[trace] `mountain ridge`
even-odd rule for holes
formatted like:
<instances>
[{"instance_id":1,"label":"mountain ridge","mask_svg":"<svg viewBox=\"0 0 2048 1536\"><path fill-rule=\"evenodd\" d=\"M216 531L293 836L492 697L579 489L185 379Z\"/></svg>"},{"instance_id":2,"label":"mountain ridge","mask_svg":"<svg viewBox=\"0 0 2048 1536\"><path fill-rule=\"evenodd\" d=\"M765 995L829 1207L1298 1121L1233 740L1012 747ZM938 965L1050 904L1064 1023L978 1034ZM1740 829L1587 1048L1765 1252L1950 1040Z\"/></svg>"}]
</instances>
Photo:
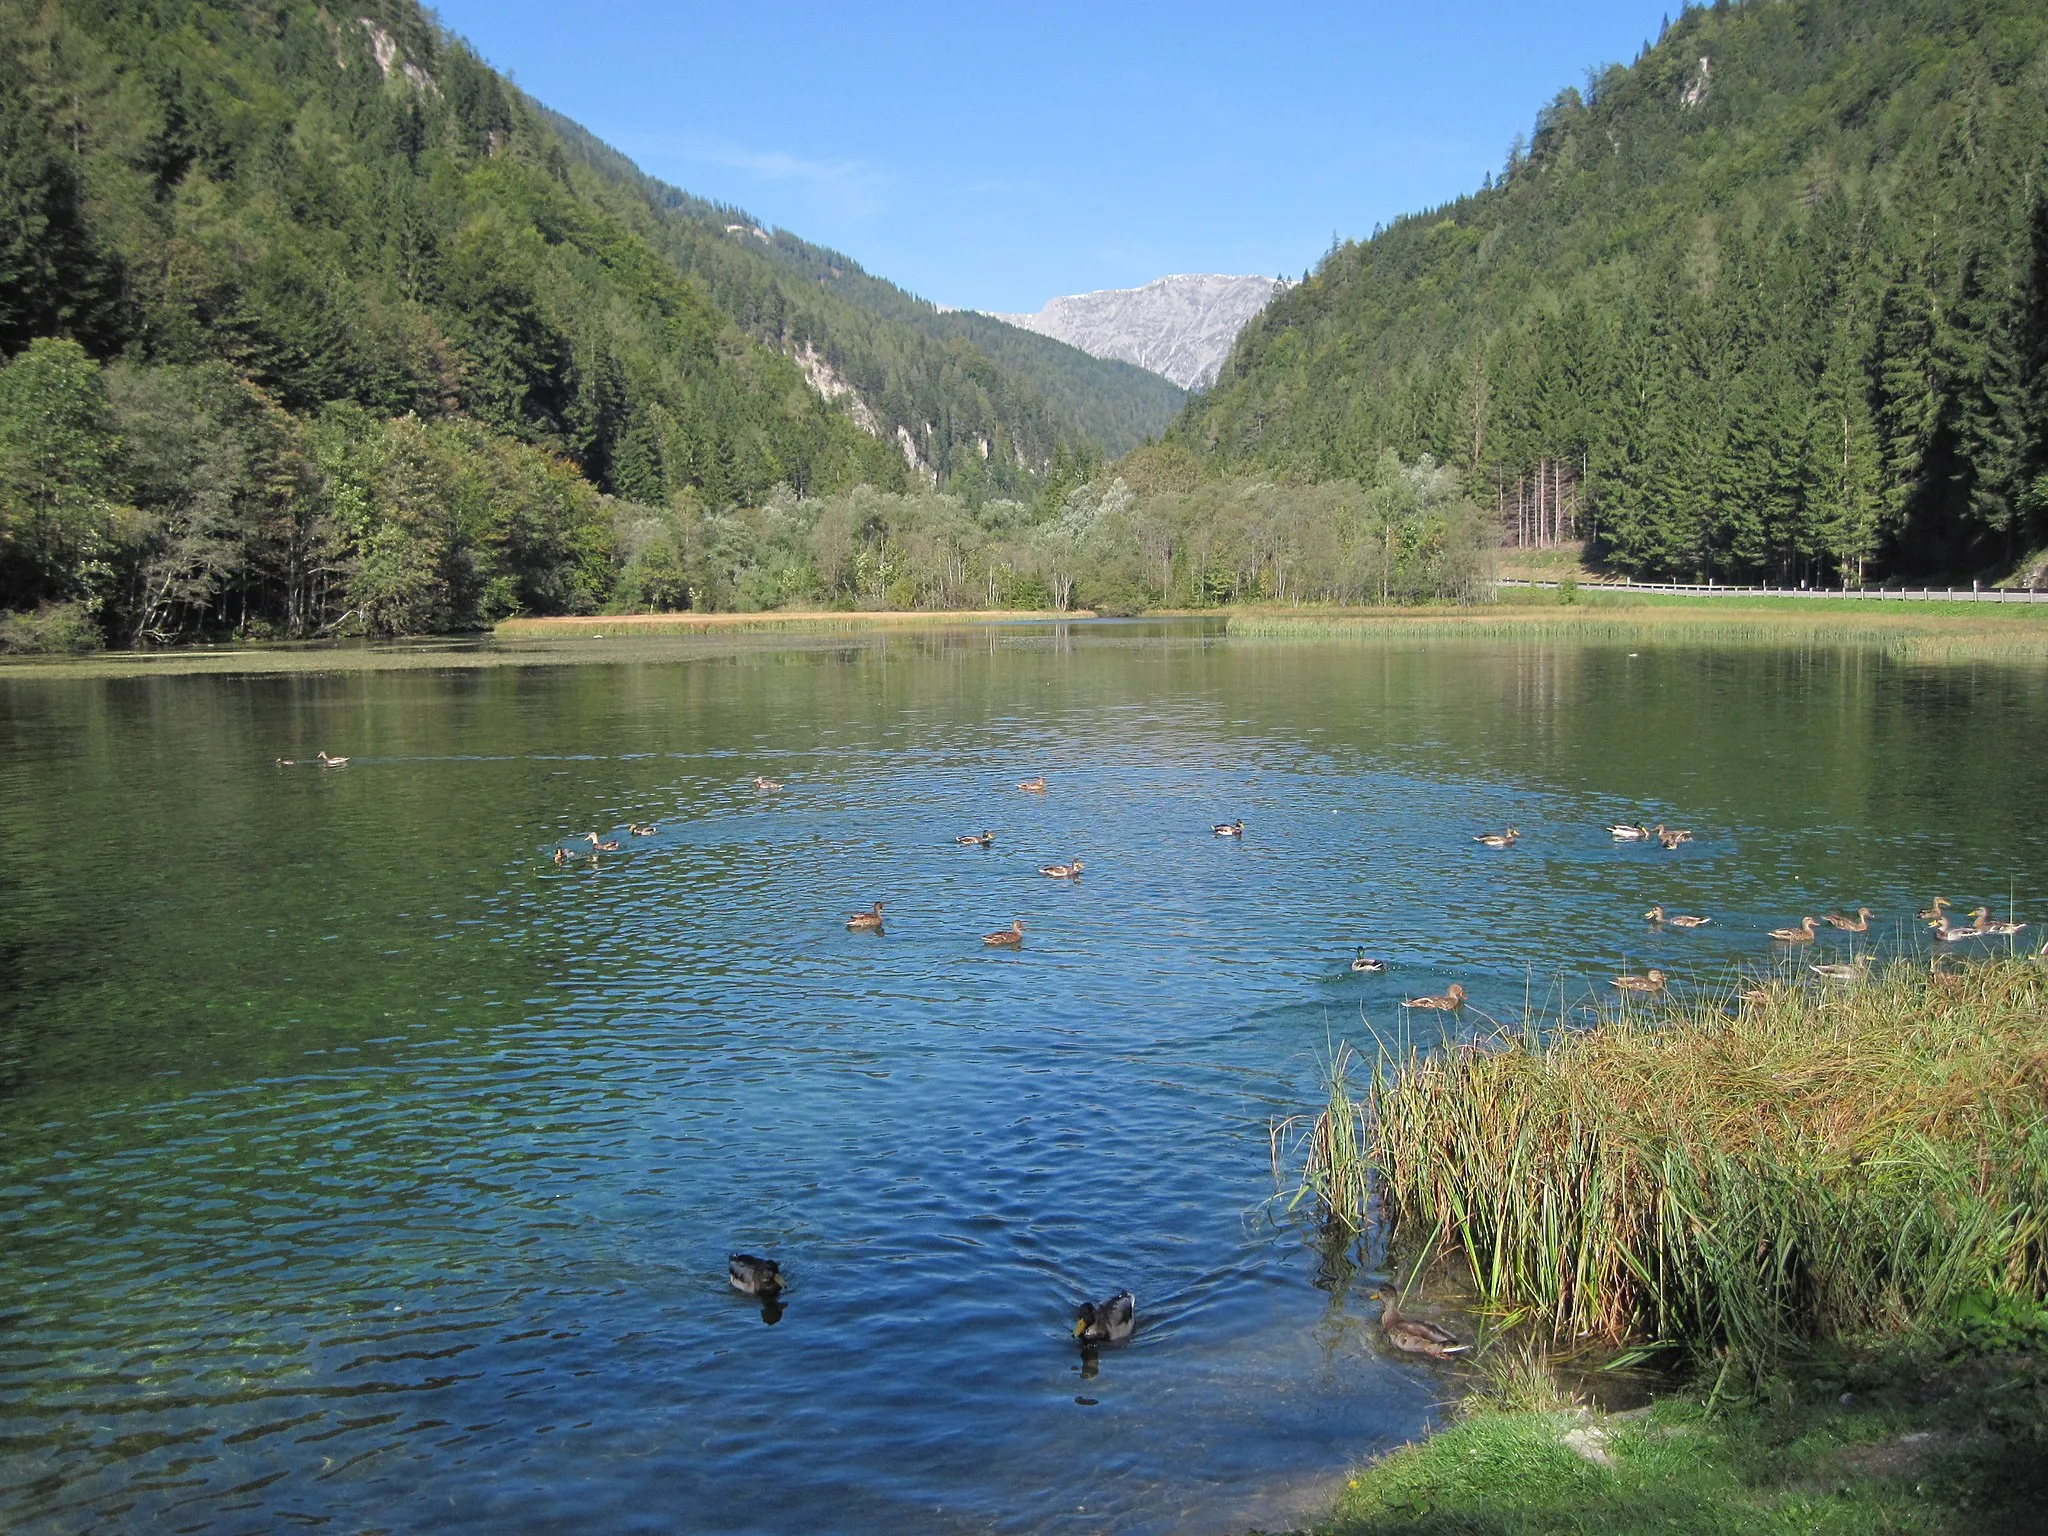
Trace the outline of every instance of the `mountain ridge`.
<instances>
[{"instance_id":1,"label":"mountain ridge","mask_svg":"<svg viewBox=\"0 0 2048 1536\"><path fill-rule=\"evenodd\" d=\"M1686 7L1643 54L1559 93L1482 189L1332 249L1312 275L1245 327L1219 377L1167 434L1223 472L1235 467L1329 477L1362 475L1387 451L1456 466L1474 495L1495 504L1510 542L1589 533L1607 562L1633 574L1852 583L1873 576L1999 575L2048 540L2048 12L2027 0L1932 8L1913 0L1759 0Z\"/></svg>"},{"instance_id":2,"label":"mountain ridge","mask_svg":"<svg viewBox=\"0 0 2048 1536\"><path fill-rule=\"evenodd\" d=\"M1131 289L1108 289L1055 297L1034 314L989 313L990 318L1069 343L1094 356L1120 359L1160 375L1185 390L1201 389L1212 383L1242 328L1288 285L1284 280L1251 275L1171 274Z\"/></svg>"}]
</instances>

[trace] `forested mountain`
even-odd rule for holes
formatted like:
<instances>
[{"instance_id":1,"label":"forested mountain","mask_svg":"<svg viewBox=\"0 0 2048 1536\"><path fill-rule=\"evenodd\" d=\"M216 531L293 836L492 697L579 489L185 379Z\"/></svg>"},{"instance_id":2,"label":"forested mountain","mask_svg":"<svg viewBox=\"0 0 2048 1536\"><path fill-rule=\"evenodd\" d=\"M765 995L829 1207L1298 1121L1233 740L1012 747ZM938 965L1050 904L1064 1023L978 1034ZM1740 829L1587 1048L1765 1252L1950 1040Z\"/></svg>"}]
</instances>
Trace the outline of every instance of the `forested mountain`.
<instances>
[{"instance_id":1,"label":"forested mountain","mask_svg":"<svg viewBox=\"0 0 2048 1536\"><path fill-rule=\"evenodd\" d=\"M890 434L905 427L922 458L943 476L977 476L999 429L1010 439L1010 459L1022 448L1046 461L1057 434L1083 437L1114 456L1164 431L1186 399L1182 389L1139 366L1104 358L978 313L944 310L868 273L849 257L780 229L768 230L743 210L700 199L639 172L628 160L567 119L545 112L572 155L664 213L662 245L749 333L792 355L811 351L873 411ZM1024 434L1009 423L1030 423Z\"/></svg>"},{"instance_id":2,"label":"forested mountain","mask_svg":"<svg viewBox=\"0 0 2048 1536\"><path fill-rule=\"evenodd\" d=\"M970 345L886 320L800 280L715 222L716 211L656 186L528 101L408 0L373 0L340 12L303 0L230 7L193 0L0 0L0 609L58 603L117 642L198 634L421 630L477 624L509 612L583 610L607 601L619 577L620 527L671 529L762 500L778 484L805 498L860 484L901 491L938 472L971 499L1063 485L1100 450L1038 389Z\"/></svg>"},{"instance_id":3,"label":"forested mountain","mask_svg":"<svg viewBox=\"0 0 2048 1536\"><path fill-rule=\"evenodd\" d=\"M2048 11L2037 0L1758 0L1686 10L1630 68L1612 67L1559 94L1486 189L1340 248L1246 329L1215 390L1190 406L1171 436L1224 466L1281 468L1317 476L1358 475L1386 449L1456 465L1474 496L1546 535L1576 519L1617 567L1646 575L1798 578L1998 572L2048 535Z\"/></svg>"}]
</instances>

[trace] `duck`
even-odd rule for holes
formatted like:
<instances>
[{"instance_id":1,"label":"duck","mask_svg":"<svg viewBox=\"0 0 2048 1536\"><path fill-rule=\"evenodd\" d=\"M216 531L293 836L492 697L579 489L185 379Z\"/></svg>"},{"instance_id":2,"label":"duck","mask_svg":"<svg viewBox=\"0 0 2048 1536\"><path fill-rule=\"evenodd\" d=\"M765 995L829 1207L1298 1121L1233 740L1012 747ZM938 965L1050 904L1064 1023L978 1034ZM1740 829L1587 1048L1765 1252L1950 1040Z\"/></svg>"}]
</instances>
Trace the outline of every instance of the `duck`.
<instances>
[{"instance_id":1,"label":"duck","mask_svg":"<svg viewBox=\"0 0 2048 1536\"><path fill-rule=\"evenodd\" d=\"M1460 983L1453 983L1442 996L1422 996L1404 1000L1400 1006L1414 1009L1444 1011L1456 1011L1462 1008L1466 995L1465 990Z\"/></svg>"},{"instance_id":2,"label":"duck","mask_svg":"<svg viewBox=\"0 0 2048 1536\"><path fill-rule=\"evenodd\" d=\"M846 918L846 927L850 930L863 930L880 931L883 924L883 902L875 901L870 910L854 912Z\"/></svg>"},{"instance_id":3,"label":"duck","mask_svg":"<svg viewBox=\"0 0 2048 1536\"><path fill-rule=\"evenodd\" d=\"M1512 848L1518 839L1519 833L1517 828L1510 826L1505 832L1476 835L1474 841L1491 848Z\"/></svg>"},{"instance_id":4,"label":"duck","mask_svg":"<svg viewBox=\"0 0 2048 1536\"><path fill-rule=\"evenodd\" d=\"M629 824L628 829L630 835L636 837L642 837L654 835L660 830L658 824Z\"/></svg>"},{"instance_id":5,"label":"duck","mask_svg":"<svg viewBox=\"0 0 2048 1536\"><path fill-rule=\"evenodd\" d=\"M1615 839L1621 841L1648 840L1654 835L1646 825L1638 824L1612 824L1607 828Z\"/></svg>"},{"instance_id":6,"label":"duck","mask_svg":"<svg viewBox=\"0 0 2048 1536\"><path fill-rule=\"evenodd\" d=\"M621 845L616 839L593 843L593 853L602 852L614 852L619 851Z\"/></svg>"},{"instance_id":7,"label":"duck","mask_svg":"<svg viewBox=\"0 0 2048 1536\"><path fill-rule=\"evenodd\" d=\"M1660 828L1657 833L1657 840L1662 847L1668 850L1675 849L1682 844L1692 840L1691 832L1665 830Z\"/></svg>"},{"instance_id":8,"label":"duck","mask_svg":"<svg viewBox=\"0 0 2048 1536\"><path fill-rule=\"evenodd\" d=\"M1212 827L1213 836L1223 838L1242 838L1244 834L1244 823L1240 819L1230 823L1216 824Z\"/></svg>"},{"instance_id":9,"label":"duck","mask_svg":"<svg viewBox=\"0 0 2048 1536\"><path fill-rule=\"evenodd\" d=\"M1350 964L1350 970L1356 973L1377 974L1385 972L1387 968L1387 961L1368 957L1363 946L1358 946L1354 958Z\"/></svg>"},{"instance_id":10,"label":"duck","mask_svg":"<svg viewBox=\"0 0 2048 1536\"><path fill-rule=\"evenodd\" d=\"M1992 921L1989 916L1989 908L1979 906L1971 912L1973 930L1987 936L2012 936L2023 930L2027 925L2023 923Z\"/></svg>"},{"instance_id":11,"label":"duck","mask_svg":"<svg viewBox=\"0 0 2048 1536\"><path fill-rule=\"evenodd\" d=\"M553 862L558 866L566 865L569 861L570 857L569 851L564 847L558 846L555 850L553 856Z\"/></svg>"},{"instance_id":12,"label":"duck","mask_svg":"<svg viewBox=\"0 0 2048 1536\"><path fill-rule=\"evenodd\" d=\"M588 841L594 849L601 846L601 839L599 834L593 831L578 836L574 841Z\"/></svg>"},{"instance_id":13,"label":"duck","mask_svg":"<svg viewBox=\"0 0 2048 1536\"><path fill-rule=\"evenodd\" d=\"M318 760L324 767L333 768L347 766L351 759L345 756L337 757L331 756L323 749L317 754Z\"/></svg>"},{"instance_id":14,"label":"duck","mask_svg":"<svg viewBox=\"0 0 2048 1536\"><path fill-rule=\"evenodd\" d=\"M1663 992L1666 987L1666 977L1660 969L1652 968L1644 975L1626 974L1614 977L1611 984L1624 991L1648 994Z\"/></svg>"},{"instance_id":15,"label":"duck","mask_svg":"<svg viewBox=\"0 0 2048 1536\"><path fill-rule=\"evenodd\" d=\"M980 835L969 834L956 837L956 843L961 846L972 846L984 848L991 847L996 838L992 832L984 830Z\"/></svg>"},{"instance_id":16,"label":"duck","mask_svg":"<svg viewBox=\"0 0 2048 1536\"><path fill-rule=\"evenodd\" d=\"M1869 920L1874 911L1866 907L1859 907L1856 917L1852 918L1830 913L1824 915L1824 921L1838 930L1855 933L1867 933L1869 929Z\"/></svg>"},{"instance_id":17,"label":"duck","mask_svg":"<svg viewBox=\"0 0 2048 1536\"><path fill-rule=\"evenodd\" d=\"M1712 923L1712 917L1678 914L1667 914L1660 903L1644 914L1645 920L1655 924L1684 929L1695 929Z\"/></svg>"},{"instance_id":18,"label":"duck","mask_svg":"<svg viewBox=\"0 0 2048 1536\"><path fill-rule=\"evenodd\" d=\"M1108 1342L1120 1342L1130 1339L1135 1327L1135 1297L1130 1291L1120 1291L1100 1303L1084 1302L1078 1309L1073 1327L1073 1337L1084 1346Z\"/></svg>"},{"instance_id":19,"label":"duck","mask_svg":"<svg viewBox=\"0 0 2048 1536\"><path fill-rule=\"evenodd\" d=\"M1009 928L986 934L983 939L984 945L994 947L1020 947L1022 942L1024 926L1021 920L1014 920Z\"/></svg>"},{"instance_id":20,"label":"duck","mask_svg":"<svg viewBox=\"0 0 2048 1536\"><path fill-rule=\"evenodd\" d=\"M1777 941L1788 943L1805 943L1813 941L1815 934L1816 920L1810 915L1802 918L1799 927L1787 927L1770 930L1768 936Z\"/></svg>"},{"instance_id":21,"label":"duck","mask_svg":"<svg viewBox=\"0 0 2048 1536\"><path fill-rule=\"evenodd\" d=\"M1739 1001L1750 1006L1767 1006L1776 1000L1772 991L1768 986L1755 986L1740 990L1736 995Z\"/></svg>"},{"instance_id":22,"label":"duck","mask_svg":"<svg viewBox=\"0 0 2048 1536\"><path fill-rule=\"evenodd\" d=\"M1016 787L1022 792L1042 794L1046 792L1047 782L1045 776L1042 774L1034 778L1019 782Z\"/></svg>"},{"instance_id":23,"label":"duck","mask_svg":"<svg viewBox=\"0 0 2048 1536\"><path fill-rule=\"evenodd\" d=\"M742 1252L729 1255L728 1268L729 1282L732 1288L748 1295L766 1299L778 1296L784 1288L778 1262Z\"/></svg>"},{"instance_id":24,"label":"duck","mask_svg":"<svg viewBox=\"0 0 2048 1536\"><path fill-rule=\"evenodd\" d=\"M1944 897L1936 896L1929 907L1916 913L1919 920L1934 923L1946 923L1945 913L1953 905Z\"/></svg>"},{"instance_id":25,"label":"duck","mask_svg":"<svg viewBox=\"0 0 2048 1536\"><path fill-rule=\"evenodd\" d=\"M1949 925L1945 921L1932 924L1935 938L1940 942L1955 943L1970 939L1986 937L1986 932L1973 925Z\"/></svg>"},{"instance_id":26,"label":"duck","mask_svg":"<svg viewBox=\"0 0 2048 1536\"><path fill-rule=\"evenodd\" d=\"M1053 878L1071 880L1078 879L1084 868L1084 861L1077 857L1070 863L1041 866L1039 872L1043 875Z\"/></svg>"},{"instance_id":27,"label":"duck","mask_svg":"<svg viewBox=\"0 0 2048 1536\"><path fill-rule=\"evenodd\" d=\"M279 757L275 760L277 766L298 766L298 760L283 757Z\"/></svg>"},{"instance_id":28,"label":"duck","mask_svg":"<svg viewBox=\"0 0 2048 1536\"><path fill-rule=\"evenodd\" d=\"M781 782L756 774L753 779L754 785L757 792L766 793L778 792L784 787Z\"/></svg>"},{"instance_id":29,"label":"duck","mask_svg":"<svg viewBox=\"0 0 2048 1536\"><path fill-rule=\"evenodd\" d=\"M1862 979L1871 957L1859 956L1854 962L1810 965L1808 969L1822 978L1837 981L1854 981Z\"/></svg>"},{"instance_id":30,"label":"duck","mask_svg":"<svg viewBox=\"0 0 2048 1536\"><path fill-rule=\"evenodd\" d=\"M1391 1288L1382 1286L1374 1293L1382 1302L1380 1325L1389 1342L1404 1352L1445 1359L1466 1351L1470 1347L1449 1330L1435 1323L1404 1317L1398 1309L1396 1294Z\"/></svg>"}]
</instances>

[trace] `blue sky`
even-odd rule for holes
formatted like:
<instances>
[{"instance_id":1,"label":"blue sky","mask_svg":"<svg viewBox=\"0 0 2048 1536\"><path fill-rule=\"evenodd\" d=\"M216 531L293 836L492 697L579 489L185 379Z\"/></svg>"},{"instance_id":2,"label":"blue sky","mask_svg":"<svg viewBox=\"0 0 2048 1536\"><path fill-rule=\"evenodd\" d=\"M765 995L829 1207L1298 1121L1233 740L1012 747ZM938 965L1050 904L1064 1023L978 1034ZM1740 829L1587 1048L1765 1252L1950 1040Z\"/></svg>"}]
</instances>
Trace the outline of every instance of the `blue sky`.
<instances>
[{"instance_id":1,"label":"blue sky","mask_svg":"<svg viewBox=\"0 0 2048 1536\"><path fill-rule=\"evenodd\" d=\"M1253 6L1209 3L987 7L761 3L664 5L645 0L573 7L530 0L440 0L440 18L532 94L585 125L660 178L850 254L869 270L939 303L989 310L1033 310L1054 294L1133 285L1170 272L1301 274L1331 242L1476 187L1544 103L1594 65L1632 60L1671 8L1665 0Z\"/></svg>"}]
</instances>

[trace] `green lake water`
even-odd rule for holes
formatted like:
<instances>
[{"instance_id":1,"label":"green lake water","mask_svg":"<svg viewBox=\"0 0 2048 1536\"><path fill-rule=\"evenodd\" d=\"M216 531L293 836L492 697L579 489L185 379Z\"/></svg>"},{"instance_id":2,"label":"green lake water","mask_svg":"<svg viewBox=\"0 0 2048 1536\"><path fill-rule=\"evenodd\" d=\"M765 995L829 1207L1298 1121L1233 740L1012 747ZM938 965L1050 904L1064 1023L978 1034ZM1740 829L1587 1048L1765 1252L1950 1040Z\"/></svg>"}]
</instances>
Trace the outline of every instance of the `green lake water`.
<instances>
[{"instance_id":1,"label":"green lake water","mask_svg":"<svg viewBox=\"0 0 2048 1536\"><path fill-rule=\"evenodd\" d=\"M1270 1203L1269 1121L1309 1106L1331 1041L1400 1037L1402 996L1466 986L1465 1031L1602 989L1620 967L1663 966L1684 990L1785 961L1764 930L1822 910L1878 909L1868 941L1825 933L1812 958L1927 944L1911 915L1933 895L2048 917L2048 671L1900 665L1871 650L1225 641L1191 626L1098 624L725 647L653 641L574 653L419 653L398 670L0 672L0 1522L9 1531L1227 1531L1308 1519L1346 1463L1415 1435L1456 1378L1385 1352L1365 1297L1386 1259L1371 1244L1334 1254ZM1138 1336L1084 1362L1066 1332L1076 1302L1125 1287L1138 1295ZM776 1255L791 1287L774 1322L724 1284L728 1250ZM1677 851L1615 845L1604 824L1645 819L1695 831ZM1715 918L1696 933L1656 932L1638 916L1651 902ZM589 829L624 846L558 867L553 852ZM886 933L848 934L843 915L880 899ZM1020 952L985 950L980 934L1024 921ZM1392 962L1384 977L1348 973L1354 944ZM1088 871L1072 886L1036 869L1079 854ZM1512 823L1523 841L1501 853L1471 839ZM326 748L347 768L278 767Z\"/></svg>"}]
</instances>

